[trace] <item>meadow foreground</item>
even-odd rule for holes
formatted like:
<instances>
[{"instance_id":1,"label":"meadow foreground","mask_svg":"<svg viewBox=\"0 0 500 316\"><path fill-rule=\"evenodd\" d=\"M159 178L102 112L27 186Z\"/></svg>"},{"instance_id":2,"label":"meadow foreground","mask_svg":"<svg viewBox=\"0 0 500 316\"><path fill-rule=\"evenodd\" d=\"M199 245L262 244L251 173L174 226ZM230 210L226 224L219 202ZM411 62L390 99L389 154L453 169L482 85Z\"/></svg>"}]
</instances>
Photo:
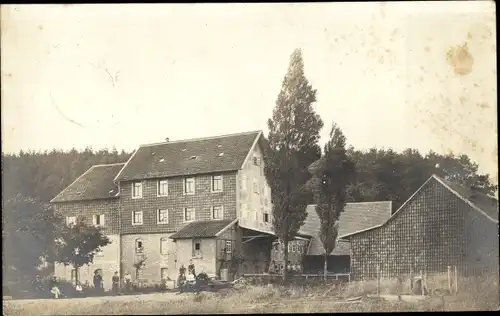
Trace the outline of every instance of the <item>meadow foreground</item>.
<instances>
[{"instance_id":1,"label":"meadow foreground","mask_svg":"<svg viewBox=\"0 0 500 316\"><path fill-rule=\"evenodd\" d=\"M113 315L136 314L198 314L221 313L302 313L325 312L381 312L404 311L481 311L494 310L498 308L498 290L493 289L463 293L453 296L432 296L415 302L391 301L369 296L372 289L364 284L351 283L347 287L337 288L318 286L310 289L257 286L247 286L237 290L218 293L206 293L194 294L190 293L180 294L171 293L130 296L55 300L21 300L3 301L4 315L84 315L109 314Z\"/></svg>"}]
</instances>

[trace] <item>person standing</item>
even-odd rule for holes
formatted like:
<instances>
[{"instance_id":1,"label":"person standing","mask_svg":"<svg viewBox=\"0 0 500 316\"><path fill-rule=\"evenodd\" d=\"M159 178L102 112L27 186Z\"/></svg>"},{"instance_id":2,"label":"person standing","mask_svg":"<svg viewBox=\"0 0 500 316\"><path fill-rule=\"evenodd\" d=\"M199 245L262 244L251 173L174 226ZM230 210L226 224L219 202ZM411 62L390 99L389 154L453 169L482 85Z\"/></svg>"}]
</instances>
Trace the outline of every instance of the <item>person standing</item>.
<instances>
[{"instance_id":1,"label":"person standing","mask_svg":"<svg viewBox=\"0 0 500 316\"><path fill-rule=\"evenodd\" d=\"M131 289L131 283L132 279L130 273L127 271L124 276L125 290L128 293L130 293Z\"/></svg>"},{"instance_id":2,"label":"person standing","mask_svg":"<svg viewBox=\"0 0 500 316\"><path fill-rule=\"evenodd\" d=\"M190 264L188 266L188 275L194 275L192 276L196 277L195 271L195 267L193 262L194 261L190 260Z\"/></svg>"},{"instance_id":3,"label":"person standing","mask_svg":"<svg viewBox=\"0 0 500 316\"><path fill-rule=\"evenodd\" d=\"M53 276L51 280L51 292L54 296L55 299L58 299L61 294L61 293L58 287L59 282L55 276Z\"/></svg>"},{"instance_id":4,"label":"person standing","mask_svg":"<svg viewBox=\"0 0 500 316\"><path fill-rule=\"evenodd\" d=\"M118 270L117 272L116 270L112 278L112 290L115 295L117 295L119 292L119 286L120 278L118 274Z\"/></svg>"},{"instance_id":5,"label":"person standing","mask_svg":"<svg viewBox=\"0 0 500 316\"><path fill-rule=\"evenodd\" d=\"M97 291L101 291L102 287L102 277L99 272L99 270L96 270L94 274L94 276L93 280L94 286Z\"/></svg>"}]
</instances>

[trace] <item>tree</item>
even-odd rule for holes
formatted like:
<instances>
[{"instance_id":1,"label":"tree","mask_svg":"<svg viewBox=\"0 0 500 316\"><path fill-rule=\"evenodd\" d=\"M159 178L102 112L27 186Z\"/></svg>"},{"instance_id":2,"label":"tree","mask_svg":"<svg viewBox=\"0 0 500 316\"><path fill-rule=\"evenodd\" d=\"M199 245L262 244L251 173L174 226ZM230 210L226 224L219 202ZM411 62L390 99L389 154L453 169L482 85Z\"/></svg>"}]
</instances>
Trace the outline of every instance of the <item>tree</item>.
<instances>
[{"instance_id":1,"label":"tree","mask_svg":"<svg viewBox=\"0 0 500 316\"><path fill-rule=\"evenodd\" d=\"M54 261L66 265L72 265L76 271L76 282L78 282L79 268L84 265L92 263L95 255L102 250L103 247L111 243L108 237L103 234L100 228L93 226L87 225L84 218L79 217L76 223L67 227L61 228L61 234L57 236L55 246L54 256L55 255Z\"/></svg>"},{"instance_id":2,"label":"tree","mask_svg":"<svg viewBox=\"0 0 500 316\"><path fill-rule=\"evenodd\" d=\"M292 53L288 71L283 82L272 116L268 121L269 132L268 137L268 147L265 154L265 174L271 189L273 208L273 225L276 235L282 240L284 247L284 261L286 268L288 261L288 243L295 237L307 216L306 209L308 202L308 192L303 188L310 175L307 168L311 163L319 158L321 150L318 144L320 130L323 126L322 120L315 112L311 105L316 101L316 92L309 83L304 73L304 66L301 49L297 49ZM283 281L287 283L288 271L285 267L283 274Z\"/></svg>"},{"instance_id":3,"label":"tree","mask_svg":"<svg viewBox=\"0 0 500 316\"><path fill-rule=\"evenodd\" d=\"M327 274L327 259L335 247L338 234L338 222L340 215L344 211L347 199L347 192L348 186L352 181L355 171L355 165L349 158L345 147L346 143L346 139L339 127L332 123L332 128L330 134L330 140L324 145L324 155L318 162L311 165L310 170L313 175L310 186L312 190L316 205L316 211L320 220L320 237L324 250L324 277L326 282Z\"/></svg>"}]
</instances>

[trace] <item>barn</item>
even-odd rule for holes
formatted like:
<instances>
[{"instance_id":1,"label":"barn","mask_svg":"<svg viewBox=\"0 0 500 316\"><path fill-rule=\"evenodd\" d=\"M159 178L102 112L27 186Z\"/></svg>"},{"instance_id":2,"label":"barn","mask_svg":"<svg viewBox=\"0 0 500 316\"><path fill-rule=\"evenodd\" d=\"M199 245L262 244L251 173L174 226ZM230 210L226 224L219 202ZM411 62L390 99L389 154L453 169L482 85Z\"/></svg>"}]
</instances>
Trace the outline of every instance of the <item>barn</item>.
<instances>
[{"instance_id":1,"label":"barn","mask_svg":"<svg viewBox=\"0 0 500 316\"><path fill-rule=\"evenodd\" d=\"M462 275L475 275L486 272L498 273L499 265L498 200L481 193L477 189L464 187L443 179L433 174L386 222L377 226L342 236L341 240L350 241L351 251L351 280L375 279L378 272L381 277L396 277L416 271L424 271L428 273L439 273L446 272L448 266L455 266Z\"/></svg>"}]
</instances>

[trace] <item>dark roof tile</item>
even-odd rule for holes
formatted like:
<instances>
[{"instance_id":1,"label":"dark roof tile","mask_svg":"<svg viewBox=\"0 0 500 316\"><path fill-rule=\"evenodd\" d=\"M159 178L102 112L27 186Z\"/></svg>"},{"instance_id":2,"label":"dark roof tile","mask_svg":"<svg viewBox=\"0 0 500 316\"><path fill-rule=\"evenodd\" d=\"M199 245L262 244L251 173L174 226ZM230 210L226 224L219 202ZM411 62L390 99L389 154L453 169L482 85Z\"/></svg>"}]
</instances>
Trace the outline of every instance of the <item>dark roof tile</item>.
<instances>
[{"instance_id":1,"label":"dark roof tile","mask_svg":"<svg viewBox=\"0 0 500 316\"><path fill-rule=\"evenodd\" d=\"M117 181L127 181L151 178L181 176L207 173L231 171L240 169L257 137L262 134L260 131L251 132L198 139L194 139L179 141L175 141L157 144L141 145L128 161L126 165L116 178Z\"/></svg>"},{"instance_id":2,"label":"dark roof tile","mask_svg":"<svg viewBox=\"0 0 500 316\"><path fill-rule=\"evenodd\" d=\"M125 163L120 163L116 164L94 165L50 201L53 202L64 202L113 198L118 196L118 187L114 184L113 179L123 167Z\"/></svg>"},{"instance_id":3,"label":"dark roof tile","mask_svg":"<svg viewBox=\"0 0 500 316\"><path fill-rule=\"evenodd\" d=\"M391 201L381 201L379 202L369 202L347 203L344 212L340 214L339 223L339 237L382 224L390 218L391 214ZM315 205L308 205L306 210L308 214L304 224L298 233L313 237L311 243L308 254L311 255L320 255L325 253L321 242L319 238L320 220L315 209ZM350 254L350 247L349 242L339 241L332 254L335 255Z\"/></svg>"}]
</instances>

